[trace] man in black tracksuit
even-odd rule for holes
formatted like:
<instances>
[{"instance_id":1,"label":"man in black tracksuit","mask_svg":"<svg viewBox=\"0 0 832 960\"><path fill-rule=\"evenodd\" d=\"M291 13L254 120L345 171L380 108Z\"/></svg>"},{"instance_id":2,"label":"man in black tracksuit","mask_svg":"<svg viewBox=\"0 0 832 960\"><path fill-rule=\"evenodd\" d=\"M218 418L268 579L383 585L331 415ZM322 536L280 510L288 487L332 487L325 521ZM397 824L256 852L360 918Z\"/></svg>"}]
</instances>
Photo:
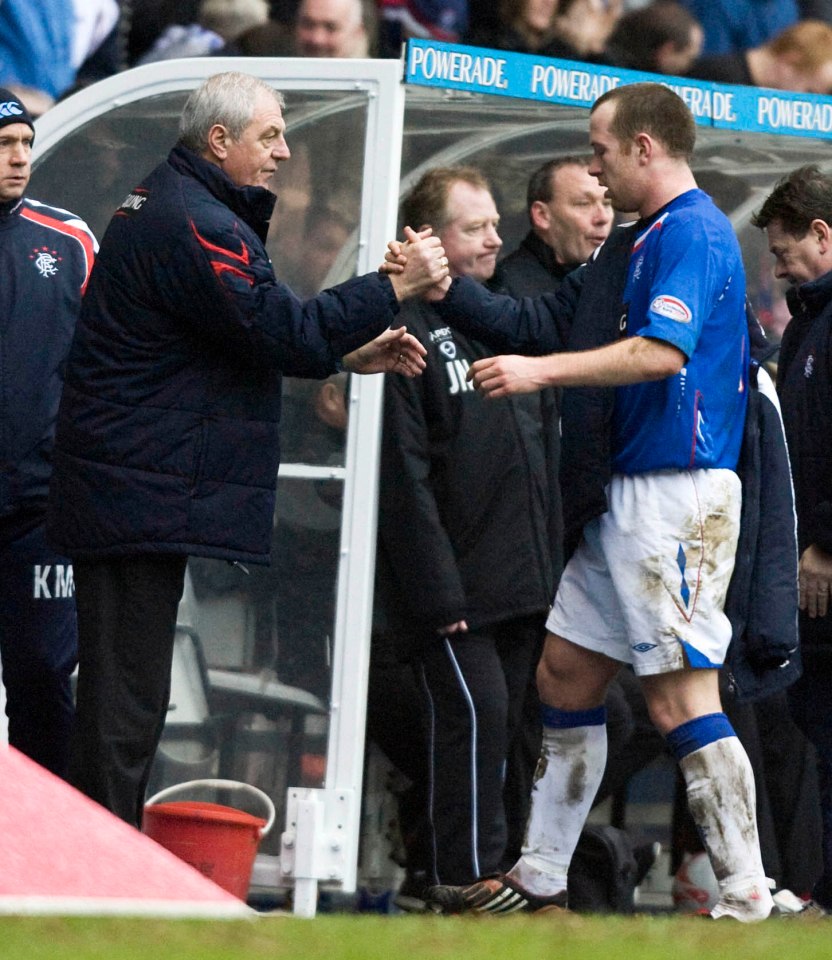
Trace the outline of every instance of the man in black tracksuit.
<instances>
[{"instance_id":1,"label":"man in black tracksuit","mask_svg":"<svg viewBox=\"0 0 832 960\"><path fill-rule=\"evenodd\" d=\"M560 538L558 513L551 510L558 479L551 457L558 436L552 391L507 402L483 402L465 379L471 362L492 353L481 344L452 330L430 304L413 302L402 311L408 328L428 348L427 369L417 385L386 378L379 516L378 613L373 667L378 667L385 638L414 664L427 726L427 774L423 756L401 758L401 726L386 737L371 695L370 733L414 777L426 776L426 835L421 837L423 863L407 863L411 872L424 871L428 881L467 882L500 866L507 840L507 819L515 832L522 831L528 809L529 776L512 775L511 751L518 745L523 703L539 654L545 616L555 578L553 555ZM438 168L427 173L404 203L404 221L415 226L431 225L445 247L452 275L468 275L485 282L492 276L501 242L497 232L498 215L486 180L473 168ZM402 690L387 688L387 710L401 707Z\"/></svg>"}]
</instances>

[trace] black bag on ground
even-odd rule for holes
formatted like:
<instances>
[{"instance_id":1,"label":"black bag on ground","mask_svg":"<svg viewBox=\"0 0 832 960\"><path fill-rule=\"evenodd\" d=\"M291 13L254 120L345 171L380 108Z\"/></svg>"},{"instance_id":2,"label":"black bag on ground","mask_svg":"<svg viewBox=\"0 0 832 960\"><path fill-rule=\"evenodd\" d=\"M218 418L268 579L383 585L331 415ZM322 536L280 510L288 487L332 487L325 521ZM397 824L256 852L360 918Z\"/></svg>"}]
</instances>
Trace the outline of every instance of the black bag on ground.
<instances>
[{"instance_id":1,"label":"black bag on ground","mask_svg":"<svg viewBox=\"0 0 832 960\"><path fill-rule=\"evenodd\" d=\"M630 837L625 831L609 825L589 825L583 830L570 865L568 876L568 904L571 911L586 913L632 913L634 909L634 896L637 866Z\"/></svg>"}]
</instances>

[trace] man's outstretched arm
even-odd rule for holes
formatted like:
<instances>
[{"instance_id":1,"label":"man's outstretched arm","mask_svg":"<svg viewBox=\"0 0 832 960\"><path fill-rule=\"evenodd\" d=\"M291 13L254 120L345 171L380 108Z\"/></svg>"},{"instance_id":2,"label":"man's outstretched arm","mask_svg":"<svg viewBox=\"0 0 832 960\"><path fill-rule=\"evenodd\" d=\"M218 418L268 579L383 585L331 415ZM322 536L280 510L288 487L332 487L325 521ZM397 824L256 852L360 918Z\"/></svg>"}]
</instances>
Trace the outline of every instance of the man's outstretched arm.
<instances>
[{"instance_id":1,"label":"man's outstretched arm","mask_svg":"<svg viewBox=\"0 0 832 960\"><path fill-rule=\"evenodd\" d=\"M685 362L685 356L677 347L657 339L635 336L592 350L558 353L540 357L505 355L478 360L469 369L468 378L484 396L493 398L532 392L550 387L568 387L583 386L610 387L663 379L677 374Z\"/></svg>"}]
</instances>

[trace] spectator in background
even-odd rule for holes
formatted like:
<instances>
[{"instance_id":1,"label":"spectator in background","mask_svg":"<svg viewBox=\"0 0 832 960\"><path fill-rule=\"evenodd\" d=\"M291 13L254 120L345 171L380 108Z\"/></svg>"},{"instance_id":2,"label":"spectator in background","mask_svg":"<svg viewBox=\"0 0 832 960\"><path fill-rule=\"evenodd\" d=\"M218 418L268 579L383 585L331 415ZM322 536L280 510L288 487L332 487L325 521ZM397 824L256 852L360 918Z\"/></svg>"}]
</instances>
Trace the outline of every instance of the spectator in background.
<instances>
[{"instance_id":1,"label":"spectator in background","mask_svg":"<svg viewBox=\"0 0 832 960\"><path fill-rule=\"evenodd\" d=\"M500 0L498 7L499 15L498 19L481 23L466 38L466 42L474 45L511 51L575 59L579 52L567 42L558 36L555 22L558 11L558 0Z\"/></svg>"},{"instance_id":2,"label":"spectator in background","mask_svg":"<svg viewBox=\"0 0 832 960\"><path fill-rule=\"evenodd\" d=\"M194 56L206 56L219 53L228 54L236 53L235 41L248 30L267 23L269 10L266 0L200 0L195 22L171 24L165 28L150 48L140 59L140 63Z\"/></svg>"},{"instance_id":3,"label":"spectator in background","mask_svg":"<svg viewBox=\"0 0 832 960\"><path fill-rule=\"evenodd\" d=\"M791 26L761 46L741 52L702 57L691 68L688 75L695 78L725 83L744 84L805 93L829 94L832 90L832 25L816 20L806 20Z\"/></svg>"},{"instance_id":4,"label":"spectator in background","mask_svg":"<svg viewBox=\"0 0 832 960\"><path fill-rule=\"evenodd\" d=\"M116 26L119 16L117 0L40 0L34 3L29 0L4 0L0 5L0 83L14 89L33 114L40 114L72 87L81 66L101 45Z\"/></svg>"},{"instance_id":5,"label":"spectator in background","mask_svg":"<svg viewBox=\"0 0 832 960\"><path fill-rule=\"evenodd\" d=\"M704 51L706 55L735 53L761 45L786 28L796 23L802 15L796 0L680 0L702 26L704 33Z\"/></svg>"},{"instance_id":6,"label":"spectator in background","mask_svg":"<svg viewBox=\"0 0 832 960\"><path fill-rule=\"evenodd\" d=\"M498 20L481 21L466 38L466 42L482 46L570 59L579 59L600 53L603 49L610 32L621 11L621 0L610 0L609 5L602 0L500 0Z\"/></svg>"},{"instance_id":7,"label":"spectator in background","mask_svg":"<svg viewBox=\"0 0 832 960\"><path fill-rule=\"evenodd\" d=\"M228 44L233 42L243 33L252 27L266 23L269 18L269 9L267 0L202 0L199 7L198 22L204 27L216 33Z\"/></svg>"},{"instance_id":8,"label":"spectator in background","mask_svg":"<svg viewBox=\"0 0 832 960\"><path fill-rule=\"evenodd\" d=\"M686 8L674 0L657 0L648 6L626 12L616 24L600 59L604 62L616 67L680 76L685 75L701 54L704 35L701 25Z\"/></svg>"},{"instance_id":9,"label":"spectator in background","mask_svg":"<svg viewBox=\"0 0 832 960\"><path fill-rule=\"evenodd\" d=\"M590 59L601 55L615 26L623 11L623 0L560 0L555 26L559 37L576 51L580 59Z\"/></svg>"},{"instance_id":10,"label":"spectator in background","mask_svg":"<svg viewBox=\"0 0 832 960\"><path fill-rule=\"evenodd\" d=\"M402 43L409 38L433 39L448 42L457 42L466 34L468 21L468 0L378 0L380 15L380 55L386 57L399 57Z\"/></svg>"},{"instance_id":11,"label":"spectator in background","mask_svg":"<svg viewBox=\"0 0 832 960\"><path fill-rule=\"evenodd\" d=\"M270 19L264 23L250 28L237 37L233 45L236 53L243 56L291 56L294 52L293 24Z\"/></svg>"},{"instance_id":12,"label":"spectator in background","mask_svg":"<svg viewBox=\"0 0 832 960\"><path fill-rule=\"evenodd\" d=\"M298 7L295 25L295 45L297 55L308 57L337 58L362 58L371 56L377 41L377 8L368 0L301 0Z\"/></svg>"}]
</instances>

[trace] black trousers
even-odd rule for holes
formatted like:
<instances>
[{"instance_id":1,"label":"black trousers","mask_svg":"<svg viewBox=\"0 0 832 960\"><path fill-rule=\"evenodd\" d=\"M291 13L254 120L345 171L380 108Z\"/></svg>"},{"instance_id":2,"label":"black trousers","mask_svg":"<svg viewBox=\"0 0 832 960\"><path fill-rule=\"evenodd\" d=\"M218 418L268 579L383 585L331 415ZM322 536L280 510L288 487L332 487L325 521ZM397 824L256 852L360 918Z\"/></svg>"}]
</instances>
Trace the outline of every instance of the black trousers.
<instances>
[{"instance_id":1,"label":"black trousers","mask_svg":"<svg viewBox=\"0 0 832 960\"><path fill-rule=\"evenodd\" d=\"M507 858L516 859L526 825L534 770L539 755L540 721L534 676L545 633L543 615L513 619L468 633L427 640L409 664L397 659L395 638L388 634L373 637L368 708L368 733L414 785L399 807L409 872L425 874L431 882L466 883L501 868Z\"/></svg>"},{"instance_id":2,"label":"black trousers","mask_svg":"<svg viewBox=\"0 0 832 960\"><path fill-rule=\"evenodd\" d=\"M444 637L427 646L419 664L427 722L429 795L428 825L435 880L440 883L463 884L500 869L509 840L508 824L525 826L534 768L539 752L539 740L531 751L522 724L529 688L538 662L544 630L541 617L508 620L476 631ZM539 730L539 710L532 733Z\"/></svg>"},{"instance_id":3,"label":"black trousers","mask_svg":"<svg viewBox=\"0 0 832 960\"><path fill-rule=\"evenodd\" d=\"M79 670L75 722L70 755L70 781L80 790L130 824L140 827L148 778L165 719L170 695L172 657L178 604L182 594L187 556L164 554L139 554L128 556L74 562L79 642Z\"/></svg>"}]
</instances>

